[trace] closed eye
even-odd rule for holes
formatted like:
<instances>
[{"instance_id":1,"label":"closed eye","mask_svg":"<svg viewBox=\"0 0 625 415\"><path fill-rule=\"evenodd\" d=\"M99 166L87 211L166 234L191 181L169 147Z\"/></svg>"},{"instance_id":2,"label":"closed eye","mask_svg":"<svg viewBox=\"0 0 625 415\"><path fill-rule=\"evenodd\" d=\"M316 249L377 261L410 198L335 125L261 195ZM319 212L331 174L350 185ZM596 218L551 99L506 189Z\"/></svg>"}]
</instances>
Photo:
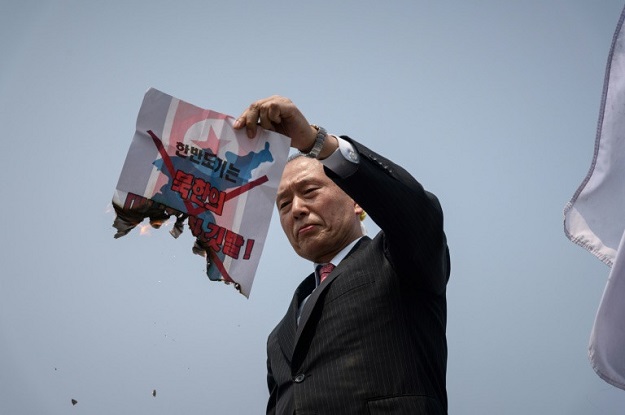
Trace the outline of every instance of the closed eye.
<instances>
[{"instance_id":1,"label":"closed eye","mask_svg":"<svg viewBox=\"0 0 625 415\"><path fill-rule=\"evenodd\" d=\"M314 192L320 189L317 187L309 187L311 188L307 188L304 192L304 195L310 195Z\"/></svg>"},{"instance_id":2,"label":"closed eye","mask_svg":"<svg viewBox=\"0 0 625 415\"><path fill-rule=\"evenodd\" d=\"M282 211L282 210L290 205L290 200L283 200L285 201L281 201L278 206L279 210Z\"/></svg>"}]
</instances>

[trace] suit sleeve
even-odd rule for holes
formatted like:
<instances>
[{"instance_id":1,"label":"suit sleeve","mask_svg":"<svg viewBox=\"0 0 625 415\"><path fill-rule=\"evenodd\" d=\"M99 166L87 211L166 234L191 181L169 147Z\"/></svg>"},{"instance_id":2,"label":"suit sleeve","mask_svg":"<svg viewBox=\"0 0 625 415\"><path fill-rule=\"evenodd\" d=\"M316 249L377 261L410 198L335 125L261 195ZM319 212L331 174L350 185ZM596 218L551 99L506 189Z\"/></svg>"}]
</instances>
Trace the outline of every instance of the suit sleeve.
<instances>
[{"instance_id":1,"label":"suit sleeve","mask_svg":"<svg viewBox=\"0 0 625 415\"><path fill-rule=\"evenodd\" d=\"M327 175L365 210L384 233L386 254L400 275L418 275L419 280L414 282L423 288L439 294L444 293L449 273L449 255L443 228L443 216L441 207L436 197L423 189L422 185L411 176L406 170L345 135L340 137L351 142L360 155L360 161L355 172L347 177L340 177L327 168L325 170Z\"/></svg>"},{"instance_id":2,"label":"suit sleeve","mask_svg":"<svg viewBox=\"0 0 625 415\"><path fill-rule=\"evenodd\" d=\"M266 412L267 415L274 415L276 410L275 406L277 398L277 387L272 371L269 358L267 360L267 382L270 396L268 400Z\"/></svg>"}]
</instances>

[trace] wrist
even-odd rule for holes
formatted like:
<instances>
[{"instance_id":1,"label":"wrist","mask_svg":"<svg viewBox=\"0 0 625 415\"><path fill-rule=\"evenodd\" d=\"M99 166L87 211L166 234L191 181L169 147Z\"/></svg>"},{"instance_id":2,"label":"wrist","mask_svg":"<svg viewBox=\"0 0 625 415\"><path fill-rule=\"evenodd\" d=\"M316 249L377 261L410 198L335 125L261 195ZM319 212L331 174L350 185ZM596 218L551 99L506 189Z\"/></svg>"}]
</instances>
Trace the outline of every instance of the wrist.
<instances>
[{"instance_id":1,"label":"wrist","mask_svg":"<svg viewBox=\"0 0 625 415\"><path fill-rule=\"evenodd\" d=\"M326 130L322 127L315 125L311 125L311 131L315 134L314 138L313 145L307 149L309 151L299 151L305 156L311 158L319 159L320 154L324 146L327 136Z\"/></svg>"},{"instance_id":2,"label":"wrist","mask_svg":"<svg viewBox=\"0 0 625 415\"><path fill-rule=\"evenodd\" d=\"M309 125L309 130L310 132L309 137L311 137L306 140L306 142L311 144L302 149L297 149L303 154L307 154L311 152L315 146L318 129L315 125Z\"/></svg>"},{"instance_id":3,"label":"wrist","mask_svg":"<svg viewBox=\"0 0 625 415\"><path fill-rule=\"evenodd\" d=\"M328 134L324 128L316 125L311 125L311 131L315 137L311 137L312 145L304 150L300 149L300 153L304 156L321 160L327 158L339 148L338 140L336 136Z\"/></svg>"},{"instance_id":4,"label":"wrist","mask_svg":"<svg viewBox=\"0 0 625 415\"><path fill-rule=\"evenodd\" d=\"M323 160L332 155L339 147L339 145L337 137L331 134L328 134L324 142L322 149L317 157L319 160Z\"/></svg>"}]
</instances>

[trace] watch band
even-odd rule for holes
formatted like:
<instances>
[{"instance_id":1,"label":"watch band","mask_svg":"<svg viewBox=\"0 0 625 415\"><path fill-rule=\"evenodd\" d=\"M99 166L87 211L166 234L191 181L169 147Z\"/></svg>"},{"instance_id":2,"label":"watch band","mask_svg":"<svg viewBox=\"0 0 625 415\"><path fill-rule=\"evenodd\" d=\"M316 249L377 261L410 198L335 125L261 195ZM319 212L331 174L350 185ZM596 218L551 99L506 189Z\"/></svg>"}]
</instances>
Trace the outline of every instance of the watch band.
<instances>
[{"instance_id":1,"label":"watch band","mask_svg":"<svg viewBox=\"0 0 625 415\"><path fill-rule=\"evenodd\" d=\"M327 136L327 131L323 127L315 125L310 125L317 130L317 133L313 147L308 153L301 153L306 157L318 159L320 153L323 147L324 142Z\"/></svg>"}]
</instances>

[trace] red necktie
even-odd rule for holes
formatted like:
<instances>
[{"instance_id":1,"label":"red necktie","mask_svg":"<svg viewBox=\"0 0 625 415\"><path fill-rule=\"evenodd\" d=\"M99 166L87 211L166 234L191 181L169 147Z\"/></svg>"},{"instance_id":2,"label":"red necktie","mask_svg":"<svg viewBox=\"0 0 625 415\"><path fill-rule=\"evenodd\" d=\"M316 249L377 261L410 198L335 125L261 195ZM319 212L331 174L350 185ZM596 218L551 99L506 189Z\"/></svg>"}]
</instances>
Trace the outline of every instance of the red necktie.
<instances>
[{"instance_id":1,"label":"red necktie","mask_svg":"<svg viewBox=\"0 0 625 415\"><path fill-rule=\"evenodd\" d=\"M330 274L335 267L332 263L328 263L320 267L319 272L320 279L320 283L322 283L326 277Z\"/></svg>"}]
</instances>

